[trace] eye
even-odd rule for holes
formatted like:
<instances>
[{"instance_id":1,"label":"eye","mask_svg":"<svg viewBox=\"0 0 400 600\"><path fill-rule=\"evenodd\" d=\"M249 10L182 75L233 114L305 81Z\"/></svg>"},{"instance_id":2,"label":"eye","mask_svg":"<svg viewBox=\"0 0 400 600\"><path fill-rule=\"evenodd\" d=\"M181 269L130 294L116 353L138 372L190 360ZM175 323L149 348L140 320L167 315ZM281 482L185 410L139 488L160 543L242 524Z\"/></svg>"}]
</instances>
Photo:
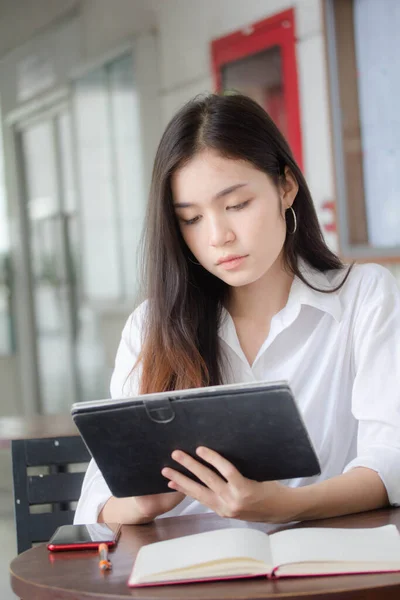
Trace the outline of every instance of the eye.
<instances>
[{"instance_id":1,"label":"eye","mask_svg":"<svg viewBox=\"0 0 400 600\"><path fill-rule=\"evenodd\" d=\"M249 200L246 201L236 205L226 207L229 209L237 211L244 209L249 203L251 201Z\"/></svg>"},{"instance_id":2,"label":"eye","mask_svg":"<svg viewBox=\"0 0 400 600\"><path fill-rule=\"evenodd\" d=\"M186 220L182 218L179 220L185 225L193 225L196 223L200 220L200 216L197 216L191 219L187 220Z\"/></svg>"}]
</instances>

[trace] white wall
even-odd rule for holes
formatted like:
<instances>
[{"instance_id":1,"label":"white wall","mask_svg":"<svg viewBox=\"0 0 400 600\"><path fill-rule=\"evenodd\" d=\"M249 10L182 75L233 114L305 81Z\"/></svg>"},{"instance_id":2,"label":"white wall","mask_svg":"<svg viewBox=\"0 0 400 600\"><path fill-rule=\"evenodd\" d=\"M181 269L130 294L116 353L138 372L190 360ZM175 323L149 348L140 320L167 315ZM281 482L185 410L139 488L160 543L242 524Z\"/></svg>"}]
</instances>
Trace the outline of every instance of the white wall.
<instances>
[{"instance_id":1,"label":"white wall","mask_svg":"<svg viewBox=\"0 0 400 600\"><path fill-rule=\"evenodd\" d=\"M40 36L47 30L58 23L62 19L75 14L80 14L83 28L83 54L85 58L93 58L106 51L114 48L123 40L131 37L139 32L148 31L154 27L154 15L144 0L0 0L0 58L29 40L36 36Z\"/></svg>"},{"instance_id":2,"label":"white wall","mask_svg":"<svg viewBox=\"0 0 400 600\"><path fill-rule=\"evenodd\" d=\"M150 32L155 26L155 20L153 12L144 0L83 0L81 6L82 24L83 54L85 59L89 60L115 48L125 40L131 39L139 33Z\"/></svg>"},{"instance_id":3,"label":"white wall","mask_svg":"<svg viewBox=\"0 0 400 600\"><path fill-rule=\"evenodd\" d=\"M38 34L45 28L50 26L58 20L73 10L79 2L75 0L0 0L0 57L4 56L7 52L14 49L30 39L33 35Z\"/></svg>"}]
</instances>

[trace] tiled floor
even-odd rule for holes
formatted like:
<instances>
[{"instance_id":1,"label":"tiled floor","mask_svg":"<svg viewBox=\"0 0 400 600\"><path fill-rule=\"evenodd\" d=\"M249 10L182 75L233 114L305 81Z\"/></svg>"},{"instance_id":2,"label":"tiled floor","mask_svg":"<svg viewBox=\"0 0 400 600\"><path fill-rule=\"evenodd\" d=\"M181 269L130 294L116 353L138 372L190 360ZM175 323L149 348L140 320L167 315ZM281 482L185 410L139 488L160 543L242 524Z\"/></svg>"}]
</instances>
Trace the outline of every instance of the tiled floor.
<instances>
[{"instance_id":1,"label":"tiled floor","mask_svg":"<svg viewBox=\"0 0 400 600\"><path fill-rule=\"evenodd\" d=\"M5 450L0 450L0 540L2 551L3 559L0 563L0 596L1 600L16 600L17 596L14 595L11 589L9 581L9 565L11 561L16 555L16 541L13 512L12 487L11 460L9 451Z\"/></svg>"}]
</instances>

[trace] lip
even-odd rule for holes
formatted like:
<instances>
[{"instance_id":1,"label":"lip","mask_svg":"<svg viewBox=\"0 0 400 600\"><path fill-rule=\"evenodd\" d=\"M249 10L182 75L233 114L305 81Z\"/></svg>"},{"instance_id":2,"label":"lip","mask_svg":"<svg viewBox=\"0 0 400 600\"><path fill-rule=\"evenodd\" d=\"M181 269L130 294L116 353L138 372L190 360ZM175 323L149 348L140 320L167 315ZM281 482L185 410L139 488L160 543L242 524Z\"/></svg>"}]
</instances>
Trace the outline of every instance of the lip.
<instances>
[{"instance_id":1,"label":"lip","mask_svg":"<svg viewBox=\"0 0 400 600\"><path fill-rule=\"evenodd\" d=\"M230 262L237 259L243 258L246 256L242 255L234 255L232 254L220 259L217 261L217 265L224 264L222 263Z\"/></svg>"},{"instance_id":2,"label":"lip","mask_svg":"<svg viewBox=\"0 0 400 600\"><path fill-rule=\"evenodd\" d=\"M218 260L216 264L226 269L232 269L238 266L247 256L248 255L229 255L226 257L222 258Z\"/></svg>"}]
</instances>

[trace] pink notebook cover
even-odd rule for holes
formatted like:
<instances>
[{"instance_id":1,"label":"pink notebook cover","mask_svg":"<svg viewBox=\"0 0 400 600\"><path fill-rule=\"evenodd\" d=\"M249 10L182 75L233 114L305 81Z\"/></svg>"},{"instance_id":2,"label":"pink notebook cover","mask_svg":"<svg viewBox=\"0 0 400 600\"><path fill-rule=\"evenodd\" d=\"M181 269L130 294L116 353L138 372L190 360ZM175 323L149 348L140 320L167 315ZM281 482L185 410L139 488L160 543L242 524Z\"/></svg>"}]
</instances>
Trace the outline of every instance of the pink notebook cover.
<instances>
[{"instance_id":1,"label":"pink notebook cover","mask_svg":"<svg viewBox=\"0 0 400 600\"><path fill-rule=\"evenodd\" d=\"M315 573L306 573L290 575L285 575L279 576L275 568L271 573L252 575L239 575L220 577L199 578L179 580L171 580L153 583L142 583L130 584L128 579L127 585L132 588L141 587L148 587L183 584L200 583L223 581L227 581L239 579L249 579L264 578L271 579L309 577L335 577L343 575L358 575L387 573L398 572L396 569L375 571L367 570L363 571L349 572L323 573L313 574Z\"/></svg>"}]
</instances>

